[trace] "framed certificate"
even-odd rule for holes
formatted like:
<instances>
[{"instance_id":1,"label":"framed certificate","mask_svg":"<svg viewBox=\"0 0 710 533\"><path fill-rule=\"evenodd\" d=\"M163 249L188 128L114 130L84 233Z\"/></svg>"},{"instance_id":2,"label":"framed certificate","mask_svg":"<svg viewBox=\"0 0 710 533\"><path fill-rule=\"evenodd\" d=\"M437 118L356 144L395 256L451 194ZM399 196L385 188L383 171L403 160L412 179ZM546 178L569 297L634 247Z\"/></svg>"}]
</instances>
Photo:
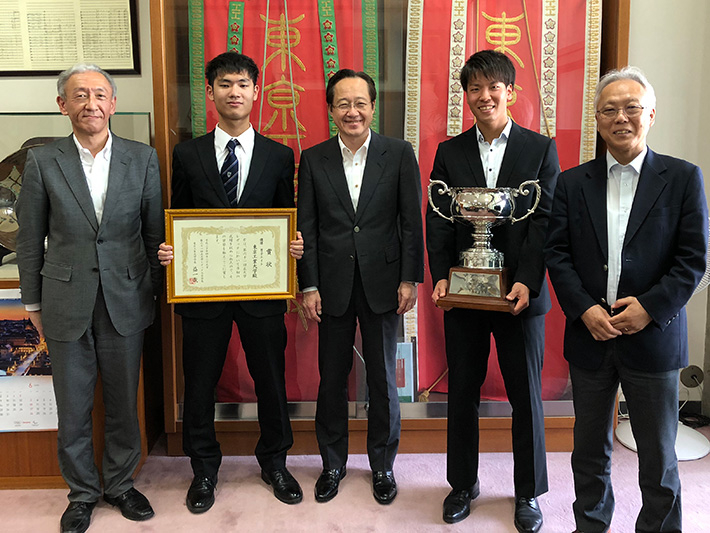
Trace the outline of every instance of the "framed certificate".
<instances>
[{"instance_id":1,"label":"framed certificate","mask_svg":"<svg viewBox=\"0 0 710 533\"><path fill-rule=\"evenodd\" d=\"M282 299L296 298L296 261L289 255L289 243L296 238L296 208L286 209L169 209L165 210L166 224L166 243L173 246L174 259L167 269L168 303Z\"/></svg>"}]
</instances>

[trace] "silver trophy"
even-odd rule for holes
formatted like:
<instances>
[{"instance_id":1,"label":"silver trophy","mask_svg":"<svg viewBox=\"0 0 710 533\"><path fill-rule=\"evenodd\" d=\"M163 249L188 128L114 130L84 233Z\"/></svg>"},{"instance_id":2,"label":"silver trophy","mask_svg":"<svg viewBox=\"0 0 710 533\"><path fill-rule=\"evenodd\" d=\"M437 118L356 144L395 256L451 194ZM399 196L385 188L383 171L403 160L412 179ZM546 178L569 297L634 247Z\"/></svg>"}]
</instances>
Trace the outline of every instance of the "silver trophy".
<instances>
[{"instance_id":1,"label":"silver trophy","mask_svg":"<svg viewBox=\"0 0 710 533\"><path fill-rule=\"evenodd\" d=\"M525 181L517 188L449 187L444 181L432 180L428 188L428 199L433 211L446 220L473 225L473 246L460 252L460 267L451 268L449 283L449 294L436 304L442 307L458 307L507 311L510 307L504 296L508 293L507 278L503 253L493 248L491 244L493 227L507 223L514 224L530 216L538 206L541 196L541 188L536 180ZM515 218L515 197L529 195L533 186L536 192L535 201L523 216ZM450 208L451 217L446 215L435 205L431 193L436 186L440 196L447 195L451 197Z\"/></svg>"}]
</instances>

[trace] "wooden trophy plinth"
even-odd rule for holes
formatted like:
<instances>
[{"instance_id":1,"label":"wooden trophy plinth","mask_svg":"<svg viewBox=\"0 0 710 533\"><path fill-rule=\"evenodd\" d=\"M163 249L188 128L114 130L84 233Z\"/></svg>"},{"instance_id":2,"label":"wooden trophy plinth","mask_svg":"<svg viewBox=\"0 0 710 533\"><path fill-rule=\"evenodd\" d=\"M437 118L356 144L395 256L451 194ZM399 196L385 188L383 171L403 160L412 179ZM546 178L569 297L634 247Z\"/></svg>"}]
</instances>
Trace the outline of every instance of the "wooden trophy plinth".
<instances>
[{"instance_id":1,"label":"wooden trophy plinth","mask_svg":"<svg viewBox=\"0 0 710 533\"><path fill-rule=\"evenodd\" d=\"M508 268L495 269L456 267L450 268L448 294L437 301L436 306L444 308L452 307L493 311L510 312L513 304L504 298L509 293L508 282Z\"/></svg>"}]
</instances>

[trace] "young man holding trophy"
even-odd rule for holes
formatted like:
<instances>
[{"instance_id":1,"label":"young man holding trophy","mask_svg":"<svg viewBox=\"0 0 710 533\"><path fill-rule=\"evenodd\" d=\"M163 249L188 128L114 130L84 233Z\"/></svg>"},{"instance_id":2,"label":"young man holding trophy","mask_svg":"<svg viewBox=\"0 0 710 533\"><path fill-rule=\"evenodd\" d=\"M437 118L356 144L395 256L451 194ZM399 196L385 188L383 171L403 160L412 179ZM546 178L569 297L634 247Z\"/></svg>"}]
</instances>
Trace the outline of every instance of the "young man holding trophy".
<instances>
[{"instance_id":1,"label":"young man holding trophy","mask_svg":"<svg viewBox=\"0 0 710 533\"><path fill-rule=\"evenodd\" d=\"M513 95L516 68L503 53L487 50L472 54L459 74L468 104L477 122L473 128L439 145L432 170L427 217L427 249L434 286L432 300L444 310L445 340L449 374L447 478L452 488L443 505L443 521L454 524L470 515L470 502L479 495L478 464L478 421L481 387L486 377L491 333L495 338L498 360L513 413L512 431L514 460L515 526L519 532L538 532L543 521L536 497L548 490L545 453L544 418L541 395L541 372L543 364L545 315L551 307L545 275L543 248L559 165L555 141L519 126L509 118L507 106ZM453 198L448 206L440 197L445 193Z\"/></svg>"}]
</instances>

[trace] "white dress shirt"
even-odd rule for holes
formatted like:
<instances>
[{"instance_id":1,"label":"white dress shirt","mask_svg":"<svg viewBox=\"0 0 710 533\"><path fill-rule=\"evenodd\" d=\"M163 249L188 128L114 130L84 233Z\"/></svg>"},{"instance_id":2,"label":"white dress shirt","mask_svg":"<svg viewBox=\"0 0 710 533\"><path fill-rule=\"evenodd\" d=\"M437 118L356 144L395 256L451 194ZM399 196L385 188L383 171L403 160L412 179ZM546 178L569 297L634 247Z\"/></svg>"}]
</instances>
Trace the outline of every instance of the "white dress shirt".
<instances>
[{"instance_id":1,"label":"white dress shirt","mask_svg":"<svg viewBox=\"0 0 710 533\"><path fill-rule=\"evenodd\" d=\"M101 151L94 157L89 150L82 146L74 134L72 137L77 148L87 184L90 192L97 220L100 225L101 223L105 202L108 185L110 164L112 151L112 135L109 130L107 142Z\"/></svg>"},{"instance_id":2,"label":"white dress shirt","mask_svg":"<svg viewBox=\"0 0 710 533\"><path fill-rule=\"evenodd\" d=\"M606 157L608 175L606 200L607 204L608 257L607 262L608 269L607 288L607 301L610 306L616 302L619 281L622 268L622 253L628 222L639 180L640 173L648 148L645 149L632 161L627 165L620 165L608 151Z\"/></svg>"},{"instance_id":3,"label":"white dress shirt","mask_svg":"<svg viewBox=\"0 0 710 533\"><path fill-rule=\"evenodd\" d=\"M371 131L368 129L368 135L362 146L353 154L349 148L344 144L339 134L338 141L342 155L343 167L354 210L357 211L358 204L369 146L371 139Z\"/></svg>"},{"instance_id":4,"label":"white dress shirt","mask_svg":"<svg viewBox=\"0 0 710 533\"><path fill-rule=\"evenodd\" d=\"M249 128L235 139L240 143L235 149L235 154L239 162L238 172L239 172L237 192L236 197L238 201L241 196L249 173L251 161L254 149L255 135L254 130L250 124ZM218 171L220 171L228 153L227 146L228 142L235 137L231 136L223 130L217 125L215 129L214 144Z\"/></svg>"},{"instance_id":5,"label":"white dress shirt","mask_svg":"<svg viewBox=\"0 0 710 533\"><path fill-rule=\"evenodd\" d=\"M497 187L497 181L505 152L509 135L512 127L512 122L509 118L505 127L498 138L494 139L492 143L488 143L476 125L476 131L480 156L488 189Z\"/></svg>"}]
</instances>

